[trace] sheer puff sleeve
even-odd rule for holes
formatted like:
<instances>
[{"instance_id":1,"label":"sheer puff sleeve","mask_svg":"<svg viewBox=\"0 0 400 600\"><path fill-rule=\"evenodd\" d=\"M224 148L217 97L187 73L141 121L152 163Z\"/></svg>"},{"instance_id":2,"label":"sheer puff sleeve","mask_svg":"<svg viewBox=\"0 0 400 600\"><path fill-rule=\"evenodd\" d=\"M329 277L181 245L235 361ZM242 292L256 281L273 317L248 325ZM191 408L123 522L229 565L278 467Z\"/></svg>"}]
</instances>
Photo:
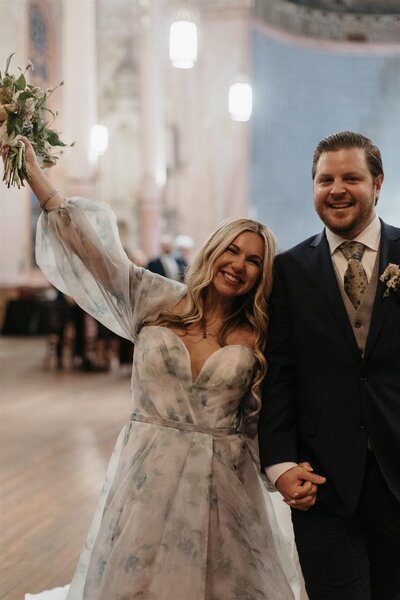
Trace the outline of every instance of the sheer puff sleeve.
<instances>
[{"instance_id":1,"label":"sheer puff sleeve","mask_svg":"<svg viewBox=\"0 0 400 600\"><path fill-rule=\"evenodd\" d=\"M71 198L65 200L60 208L43 212L38 221L36 241L36 260L44 275L56 288L73 297L83 309L118 335L134 341L144 321L150 321L162 311L177 304L187 291L184 285L154 274L142 268L136 267L128 258L120 242L115 215L107 204L94 202L83 198Z\"/></svg>"}]
</instances>

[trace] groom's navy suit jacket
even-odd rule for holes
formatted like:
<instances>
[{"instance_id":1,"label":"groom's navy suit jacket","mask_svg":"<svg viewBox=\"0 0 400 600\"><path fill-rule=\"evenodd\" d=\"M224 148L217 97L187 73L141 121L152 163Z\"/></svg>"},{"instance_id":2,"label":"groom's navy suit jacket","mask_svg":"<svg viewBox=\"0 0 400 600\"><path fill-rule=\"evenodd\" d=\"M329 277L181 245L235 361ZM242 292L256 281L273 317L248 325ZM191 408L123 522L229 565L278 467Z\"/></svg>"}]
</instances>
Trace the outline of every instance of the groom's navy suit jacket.
<instances>
[{"instance_id":1,"label":"groom's navy suit jacket","mask_svg":"<svg viewBox=\"0 0 400 600\"><path fill-rule=\"evenodd\" d=\"M362 487L368 444L375 455L387 483L400 503L400 298L391 293L384 299L385 283L378 281L364 357L360 352L343 302L331 259L326 236L324 232L275 257L274 284L270 300L270 324L268 332L267 357L269 368L263 389L263 404L259 424L259 439L261 467L291 461L309 461L316 472L327 477L327 484L319 487L317 499L346 517L354 513ZM382 223L379 263L379 275L390 262L400 265L400 229Z\"/></svg>"}]
</instances>

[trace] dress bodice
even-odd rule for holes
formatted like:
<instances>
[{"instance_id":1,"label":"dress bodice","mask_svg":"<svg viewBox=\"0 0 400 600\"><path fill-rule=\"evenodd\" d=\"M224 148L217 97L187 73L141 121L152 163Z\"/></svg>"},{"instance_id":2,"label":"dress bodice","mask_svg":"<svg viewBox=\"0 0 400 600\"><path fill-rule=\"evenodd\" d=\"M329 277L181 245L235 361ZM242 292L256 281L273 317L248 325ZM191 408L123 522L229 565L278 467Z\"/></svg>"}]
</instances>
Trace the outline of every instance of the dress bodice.
<instances>
[{"instance_id":1,"label":"dress bodice","mask_svg":"<svg viewBox=\"0 0 400 600\"><path fill-rule=\"evenodd\" d=\"M255 360L253 351L248 346L233 344L220 348L208 357L197 377L193 380L189 353L181 338L170 329L160 326L144 326L137 337L135 347L132 380L132 409L142 415L213 427L231 427L236 425L239 406L250 388Z\"/></svg>"}]
</instances>

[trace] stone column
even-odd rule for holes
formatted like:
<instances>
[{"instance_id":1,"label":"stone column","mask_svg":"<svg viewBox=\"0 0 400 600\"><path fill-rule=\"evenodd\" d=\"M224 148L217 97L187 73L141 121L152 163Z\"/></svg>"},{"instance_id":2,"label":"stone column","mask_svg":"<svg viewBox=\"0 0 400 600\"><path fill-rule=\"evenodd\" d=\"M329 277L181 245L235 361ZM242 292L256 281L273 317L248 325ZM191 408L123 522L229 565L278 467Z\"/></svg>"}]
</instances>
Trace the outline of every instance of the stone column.
<instances>
[{"instance_id":1,"label":"stone column","mask_svg":"<svg viewBox=\"0 0 400 600\"><path fill-rule=\"evenodd\" d=\"M157 3L146 0L141 0L140 49L139 74L140 118L141 134L141 147L143 169L138 191L140 246L149 257L158 254L161 225L161 198L165 180L165 158L164 153L161 96L161 75L159 67L157 41Z\"/></svg>"},{"instance_id":2,"label":"stone column","mask_svg":"<svg viewBox=\"0 0 400 600\"><path fill-rule=\"evenodd\" d=\"M28 185L20 190L15 187L7 188L2 181L3 173L3 162L0 158L0 288L4 287L28 284L26 274L30 269L30 205L31 197ZM28 62L27 49L27 42L29 34L27 4L25 0L17 3L13 0L0 0L0 69L3 74L7 58L12 52L16 52L10 66L10 72L19 75L18 67L24 68Z\"/></svg>"},{"instance_id":3,"label":"stone column","mask_svg":"<svg viewBox=\"0 0 400 600\"><path fill-rule=\"evenodd\" d=\"M60 115L62 122L62 139L66 142L75 141L75 147L71 149L66 149L65 154L60 163L62 170L66 195L74 195L93 196L96 163L95 158L91 156L90 139L91 126L96 123L97 113L96 68L96 23L95 16L96 2L84 0L63 0L63 23L62 70L64 82L63 93L63 107Z\"/></svg>"}]
</instances>

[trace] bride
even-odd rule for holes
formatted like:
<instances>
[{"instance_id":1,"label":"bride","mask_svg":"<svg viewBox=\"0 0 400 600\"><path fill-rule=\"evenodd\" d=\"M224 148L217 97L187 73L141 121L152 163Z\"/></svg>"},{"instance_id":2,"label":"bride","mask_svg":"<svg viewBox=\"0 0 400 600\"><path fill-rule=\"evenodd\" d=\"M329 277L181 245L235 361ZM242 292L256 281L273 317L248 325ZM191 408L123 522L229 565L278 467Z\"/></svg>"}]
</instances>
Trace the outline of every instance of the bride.
<instances>
[{"instance_id":1,"label":"bride","mask_svg":"<svg viewBox=\"0 0 400 600\"><path fill-rule=\"evenodd\" d=\"M60 290L73 296L78 304L106 326L135 343L131 391L131 414L116 443L98 505L71 587L48 591L48 599L65 598L74 600L292 600L298 581L294 552L282 535L267 491L263 488L254 440L260 403L259 387L267 368L264 353L267 323L267 298L271 288L275 241L269 228L251 219L233 219L223 222L202 246L188 272L185 285L164 278L132 264L121 247L114 216L108 206L80 198L64 199L39 168L29 142L24 139L29 177L28 182L44 210L38 224L36 248L38 264L50 282Z\"/></svg>"}]
</instances>

